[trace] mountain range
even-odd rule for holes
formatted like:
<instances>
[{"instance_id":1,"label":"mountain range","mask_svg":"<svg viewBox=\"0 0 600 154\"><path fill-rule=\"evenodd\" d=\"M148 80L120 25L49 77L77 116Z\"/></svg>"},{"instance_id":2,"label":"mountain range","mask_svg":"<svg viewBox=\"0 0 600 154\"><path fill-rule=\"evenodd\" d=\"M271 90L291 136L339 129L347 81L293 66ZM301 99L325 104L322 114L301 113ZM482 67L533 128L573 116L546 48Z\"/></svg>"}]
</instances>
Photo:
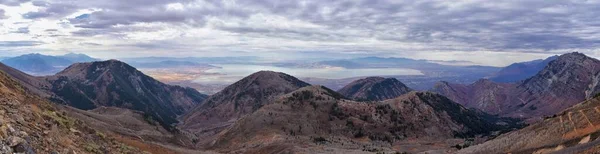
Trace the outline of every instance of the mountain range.
<instances>
[{"instance_id":1,"label":"mountain range","mask_svg":"<svg viewBox=\"0 0 600 154\"><path fill-rule=\"evenodd\" d=\"M553 56L548 58L519 63L515 63L503 68L488 78L489 79L495 82L506 83L512 83L527 79L533 76L546 67L551 61L556 60L559 56Z\"/></svg>"},{"instance_id":2,"label":"mountain range","mask_svg":"<svg viewBox=\"0 0 600 154\"><path fill-rule=\"evenodd\" d=\"M471 108L476 108L492 114L523 118L532 118L536 120L544 116L551 115L576 104L577 103L590 98L599 92L600 70L600 61L580 53L568 53L560 56L548 63L548 65L534 76L516 83L498 83L484 79L469 85L457 84L442 82L436 84L432 91L442 94L459 103Z\"/></svg>"},{"instance_id":3,"label":"mountain range","mask_svg":"<svg viewBox=\"0 0 600 154\"><path fill-rule=\"evenodd\" d=\"M593 150L600 145L598 124L600 120L600 87L600 61L579 53L570 53L544 60L522 63L525 67L517 67L516 71L533 72L547 61L546 65L535 74L520 81L496 82L492 79L480 79L471 84L440 82L430 91L419 91L408 87L403 78L387 77L361 77L350 82L338 91L319 85L312 85L288 74L270 71L260 71L243 78L210 97L193 89L165 84L146 75L127 63L115 60L74 63L53 75L33 76L1 63L0 68L0 153L18 152L23 153L139 153L143 151L151 153L394 153L495 153L598 152ZM194 67L207 67L203 64L178 61L161 61L159 65ZM504 75L517 65L511 65L498 72L496 76L513 80L525 76ZM370 63L379 58L365 58L354 62ZM393 60L383 59L381 65L388 65ZM72 55L70 61L81 57ZM525 128L522 120L530 124ZM432 65L420 68L436 67Z\"/></svg>"},{"instance_id":4,"label":"mountain range","mask_svg":"<svg viewBox=\"0 0 600 154\"><path fill-rule=\"evenodd\" d=\"M99 59L92 58L88 56L83 54L79 54L71 53L59 56L52 56L39 54L33 53L35 54L28 54L15 57L6 58L1 61L4 64L17 69L21 71L26 72L33 75L51 75L63 69L72 64L80 62L85 62L98 61Z\"/></svg>"}]
</instances>

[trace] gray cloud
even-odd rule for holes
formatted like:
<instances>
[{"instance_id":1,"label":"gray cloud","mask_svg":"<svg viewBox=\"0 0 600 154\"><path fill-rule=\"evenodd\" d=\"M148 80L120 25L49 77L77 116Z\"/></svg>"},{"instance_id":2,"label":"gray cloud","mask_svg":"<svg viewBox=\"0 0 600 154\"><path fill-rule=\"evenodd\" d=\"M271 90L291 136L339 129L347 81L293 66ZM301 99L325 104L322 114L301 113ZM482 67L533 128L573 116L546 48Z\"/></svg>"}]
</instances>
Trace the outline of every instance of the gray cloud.
<instances>
[{"instance_id":1,"label":"gray cloud","mask_svg":"<svg viewBox=\"0 0 600 154\"><path fill-rule=\"evenodd\" d=\"M5 10L1 9L0 10L0 19L6 19L9 17L5 15Z\"/></svg>"},{"instance_id":2,"label":"gray cloud","mask_svg":"<svg viewBox=\"0 0 600 154\"><path fill-rule=\"evenodd\" d=\"M43 44L43 42L35 41L0 41L0 47L22 47L35 46Z\"/></svg>"},{"instance_id":3,"label":"gray cloud","mask_svg":"<svg viewBox=\"0 0 600 154\"><path fill-rule=\"evenodd\" d=\"M23 18L34 19L43 18L64 19L77 11L94 9L94 12L65 20L69 24L83 29L72 33L76 36L110 35L116 37L122 37L125 33L157 30L156 28L136 27L137 23L162 23L175 26L190 27L209 27L222 31L238 34L247 38L272 38L311 42L348 42L366 40L386 41L391 46L403 43L421 47L411 47L406 50L467 51L512 51L535 52L550 50L577 49L588 49L600 47L600 41L593 36L600 36L600 2L573 0L556 1L538 0L511 1L507 0L491 1L467 0L463 1L429 0L412 1L384 0L333 1L311 0L300 1L294 0L241 0L233 1L211 0L100 0L51 0L49 1L33 1L32 5L39 6L39 10L24 14ZM293 23L252 24L254 15L261 15L282 17L287 20L313 24L319 27L302 27ZM168 49L170 44L158 46L140 43L136 47ZM169 9L167 4L181 3L184 9ZM206 25L210 19L223 20L224 24ZM0 2L14 4L25 1L4 1ZM315 47L325 47L330 44L319 44ZM270 23L269 19L265 19L260 23ZM342 50L352 48L344 45Z\"/></svg>"},{"instance_id":4,"label":"gray cloud","mask_svg":"<svg viewBox=\"0 0 600 154\"><path fill-rule=\"evenodd\" d=\"M30 32L28 27L20 27L22 28L18 28L15 32L14 30L14 33L18 33L27 34Z\"/></svg>"},{"instance_id":5,"label":"gray cloud","mask_svg":"<svg viewBox=\"0 0 600 154\"><path fill-rule=\"evenodd\" d=\"M31 0L0 0L0 4L4 5L13 6L17 6L23 3L29 2Z\"/></svg>"}]
</instances>

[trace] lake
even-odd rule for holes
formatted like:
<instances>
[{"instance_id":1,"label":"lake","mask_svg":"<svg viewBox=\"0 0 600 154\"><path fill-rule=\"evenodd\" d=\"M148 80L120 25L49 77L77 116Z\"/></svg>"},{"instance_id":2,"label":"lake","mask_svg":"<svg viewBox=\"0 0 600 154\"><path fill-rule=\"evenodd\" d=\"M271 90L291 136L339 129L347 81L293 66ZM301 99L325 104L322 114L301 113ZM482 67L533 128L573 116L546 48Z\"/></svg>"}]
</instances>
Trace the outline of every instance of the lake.
<instances>
[{"instance_id":1,"label":"lake","mask_svg":"<svg viewBox=\"0 0 600 154\"><path fill-rule=\"evenodd\" d=\"M372 76L381 76L404 75L424 75L421 71L412 69L398 68L377 68L355 69L350 69L338 67L320 68L292 68L262 65L253 65L231 64L217 64L218 68L208 70L205 72L212 75L205 75L194 80L195 82L207 84L230 84L239 80L242 78L259 71L266 70L285 73L299 78L310 77L332 79L339 79L355 77Z\"/></svg>"}]
</instances>

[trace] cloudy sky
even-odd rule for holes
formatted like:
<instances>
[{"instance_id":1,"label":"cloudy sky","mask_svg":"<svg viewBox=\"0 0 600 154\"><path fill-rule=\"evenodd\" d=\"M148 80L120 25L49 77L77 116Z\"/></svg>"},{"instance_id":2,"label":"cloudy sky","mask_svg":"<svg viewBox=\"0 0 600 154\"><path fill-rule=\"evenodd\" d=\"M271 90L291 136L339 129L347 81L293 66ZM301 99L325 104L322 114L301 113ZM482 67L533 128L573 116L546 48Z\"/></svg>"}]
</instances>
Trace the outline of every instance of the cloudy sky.
<instances>
[{"instance_id":1,"label":"cloudy sky","mask_svg":"<svg viewBox=\"0 0 600 154\"><path fill-rule=\"evenodd\" d=\"M0 0L0 56L13 56L25 53L62 54L68 52L84 53L101 58L135 57L142 56L259 56L276 60L286 60L302 58L338 58L367 56L400 57L435 60L471 61L478 64L500 66L517 61L530 60L568 52L579 51L594 57L600 57L600 0L458 0L454 1L442 0L333 0L329 1L319 0L32 0Z\"/></svg>"}]
</instances>

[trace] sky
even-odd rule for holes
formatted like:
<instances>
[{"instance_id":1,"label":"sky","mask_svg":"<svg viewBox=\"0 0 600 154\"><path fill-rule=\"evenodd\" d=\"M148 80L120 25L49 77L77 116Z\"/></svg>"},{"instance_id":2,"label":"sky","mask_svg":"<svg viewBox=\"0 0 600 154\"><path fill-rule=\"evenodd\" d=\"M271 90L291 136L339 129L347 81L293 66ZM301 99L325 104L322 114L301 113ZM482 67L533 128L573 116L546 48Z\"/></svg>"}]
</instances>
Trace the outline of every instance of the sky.
<instances>
[{"instance_id":1,"label":"sky","mask_svg":"<svg viewBox=\"0 0 600 154\"><path fill-rule=\"evenodd\" d=\"M228 56L257 56L277 61L297 60L304 58L345 58L371 56L390 57L403 57L436 61L468 61L479 65L502 66L515 62L544 58L554 55L577 51L596 58L600 57L600 0L389 0L185 0L0 0L0 56L14 56L26 53L39 53L53 55L71 52L84 53L95 57L107 59L113 58L154 56L195 57Z\"/></svg>"}]
</instances>

